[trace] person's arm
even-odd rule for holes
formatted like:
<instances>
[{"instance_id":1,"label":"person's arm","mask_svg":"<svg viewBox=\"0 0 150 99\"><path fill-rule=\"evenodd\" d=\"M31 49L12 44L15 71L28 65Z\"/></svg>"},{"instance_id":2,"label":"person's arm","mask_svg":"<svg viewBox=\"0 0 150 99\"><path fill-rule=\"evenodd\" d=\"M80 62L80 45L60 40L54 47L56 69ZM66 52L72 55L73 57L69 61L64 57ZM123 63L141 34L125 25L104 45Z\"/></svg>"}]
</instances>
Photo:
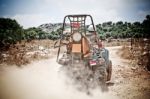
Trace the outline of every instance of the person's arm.
<instances>
[{"instance_id":1,"label":"person's arm","mask_svg":"<svg viewBox=\"0 0 150 99\"><path fill-rule=\"evenodd\" d=\"M98 47L101 48L103 48L104 47L102 42L101 39L98 43Z\"/></svg>"}]
</instances>

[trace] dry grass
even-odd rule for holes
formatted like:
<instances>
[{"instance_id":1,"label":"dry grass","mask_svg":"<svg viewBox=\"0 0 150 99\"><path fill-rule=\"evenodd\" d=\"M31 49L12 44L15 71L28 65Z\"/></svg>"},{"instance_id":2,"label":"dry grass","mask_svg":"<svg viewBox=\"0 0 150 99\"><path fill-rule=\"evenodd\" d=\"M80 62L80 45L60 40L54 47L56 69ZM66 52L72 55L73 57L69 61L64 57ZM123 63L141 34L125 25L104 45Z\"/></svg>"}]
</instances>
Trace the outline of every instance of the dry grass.
<instances>
[{"instance_id":1,"label":"dry grass","mask_svg":"<svg viewBox=\"0 0 150 99\"><path fill-rule=\"evenodd\" d=\"M1 51L0 56L0 64L16 65L18 66L25 65L31 62L32 61L42 59L48 58L53 55L49 55L52 53L54 52L51 52L55 50L51 50L53 46L54 42L51 40L34 40L30 42L23 41L20 43L18 43L14 45L9 47L9 49Z\"/></svg>"},{"instance_id":2,"label":"dry grass","mask_svg":"<svg viewBox=\"0 0 150 99\"><path fill-rule=\"evenodd\" d=\"M126 45L122 46L122 48L117 52L122 58L127 59L132 59L132 56L130 48L131 49L129 46L124 46Z\"/></svg>"},{"instance_id":3,"label":"dry grass","mask_svg":"<svg viewBox=\"0 0 150 99\"><path fill-rule=\"evenodd\" d=\"M150 71L150 50L149 52L150 46L150 39L146 39L146 40L143 38L136 38L134 39L133 39L131 48L130 46L123 45L123 46L118 52L118 53L121 57L125 59L129 59L130 60L132 65L135 66L137 65L142 67Z\"/></svg>"},{"instance_id":4,"label":"dry grass","mask_svg":"<svg viewBox=\"0 0 150 99\"><path fill-rule=\"evenodd\" d=\"M130 44L130 42L126 40L121 40L123 39L119 40L115 39L110 42L104 41L104 45L105 47L118 46L123 46L124 45L129 46Z\"/></svg>"}]
</instances>

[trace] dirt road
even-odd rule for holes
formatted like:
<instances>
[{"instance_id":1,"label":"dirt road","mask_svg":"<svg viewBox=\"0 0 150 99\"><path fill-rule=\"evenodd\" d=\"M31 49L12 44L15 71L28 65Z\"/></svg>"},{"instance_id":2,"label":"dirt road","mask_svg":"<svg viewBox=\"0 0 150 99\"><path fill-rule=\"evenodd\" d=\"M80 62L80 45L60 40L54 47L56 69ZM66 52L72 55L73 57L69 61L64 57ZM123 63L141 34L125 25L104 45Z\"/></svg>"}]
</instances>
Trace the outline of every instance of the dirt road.
<instances>
[{"instance_id":1,"label":"dirt road","mask_svg":"<svg viewBox=\"0 0 150 99\"><path fill-rule=\"evenodd\" d=\"M113 64L113 72L112 81L114 85L109 87L109 91L104 93L103 93L98 89L92 90L92 95L87 95L86 93L78 91L71 82L71 78L70 80L61 69L61 66L56 63L56 59L55 57L50 59L38 61L36 61L28 65L20 67L14 66L6 66L4 65L0 66L0 99L101 99L133 99L140 96L146 96L146 98L144 99L150 99L146 95L150 94L150 90L145 87L147 87L150 81L150 76L141 75L137 75L141 77L142 77L140 81L137 76L133 74L138 74L138 71L137 73L132 70L128 63L128 60L121 59L116 52L121 47L109 47L110 53L110 59L112 60ZM142 90L145 90L146 93L140 93L141 91L139 91L139 85L141 89L142 88L146 88ZM144 87L139 84L143 81L141 80L146 80ZM133 88L132 84L136 82L133 80L137 80L137 82ZM132 92L133 94L130 93Z\"/></svg>"},{"instance_id":2,"label":"dirt road","mask_svg":"<svg viewBox=\"0 0 150 99\"><path fill-rule=\"evenodd\" d=\"M143 69L144 68L139 68L137 65L133 66L130 64L131 60L124 59L119 56L119 53L121 53L117 50L121 49L121 46L117 46L119 47L108 47L108 48L110 51L110 59L112 60L113 64L113 69L112 82L114 82L114 85L109 87L110 91L108 91L114 95L119 97L119 99L150 99L150 74Z\"/></svg>"}]
</instances>

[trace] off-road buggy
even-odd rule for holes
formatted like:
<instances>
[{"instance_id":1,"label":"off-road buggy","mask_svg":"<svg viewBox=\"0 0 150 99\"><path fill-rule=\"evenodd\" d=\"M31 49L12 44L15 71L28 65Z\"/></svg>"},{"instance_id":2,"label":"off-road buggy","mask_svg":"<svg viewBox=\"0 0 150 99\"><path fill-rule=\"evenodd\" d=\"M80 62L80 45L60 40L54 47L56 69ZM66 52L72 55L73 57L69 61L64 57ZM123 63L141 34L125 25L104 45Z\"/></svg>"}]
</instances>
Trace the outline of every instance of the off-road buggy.
<instances>
[{"instance_id":1,"label":"off-road buggy","mask_svg":"<svg viewBox=\"0 0 150 99\"><path fill-rule=\"evenodd\" d=\"M109 81L111 79L112 65L111 61L109 59L109 52L107 49L103 48L102 43L97 34L96 31L91 15L68 15L64 17L63 25L62 30L62 34L61 32L58 48L57 61L59 64L73 66L78 66L78 65L82 66L86 66L91 69L94 73L95 76L96 74L97 79L99 79L103 80L103 82ZM60 57L61 55L61 59Z\"/></svg>"}]
</instances>

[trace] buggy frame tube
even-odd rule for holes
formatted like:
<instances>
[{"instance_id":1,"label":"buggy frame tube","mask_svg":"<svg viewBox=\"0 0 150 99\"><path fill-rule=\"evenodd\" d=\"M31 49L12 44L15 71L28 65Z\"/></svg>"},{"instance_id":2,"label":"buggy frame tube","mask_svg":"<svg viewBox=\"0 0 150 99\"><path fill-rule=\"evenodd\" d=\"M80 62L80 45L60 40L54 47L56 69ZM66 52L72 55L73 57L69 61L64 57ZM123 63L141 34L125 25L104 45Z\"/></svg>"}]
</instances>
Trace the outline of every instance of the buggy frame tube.
<instances>
[{"instance_id":1,"label":"buggy frame tube","mask_svg":"<svg viewBox=\"0 0 150 99\"><path fill-rule=\"evenodd\" d=\"M82 15L66 15L64 18L63 22L63 26L61 35L60 40L60 44L58 49L57 58L57 62L58 62L60 51L61 43L62 45L63 33L64 29L66 22L65 23L67 16L71 24L71 20L70 17L83 17L81 16L85 17L84 21L87 21L86 20L87 15L88 16L90 17L94 31L95 37L98 44L99 40L97 36L96 30L94 24L93 19L91 15L84 14ZM84 22L84 26L85 26L85 22ZM72 27L71 30L72 32Z\"/></svg>"},{"instance_id":2,"label":"buggy frame tube","mask_svg":"<svg viewBox=\"0 0 150 99\"><path fill-rule=\"evenodd\" d=\"M60 44L58 49L57 58L57 63L58 61L60 52L60 48L62 43L61 41L63 38L63 33L65 25L65 21L67 16L66 15L63 21L63 26L61 35L60 40Z\"/></svg>"}]
</instances>

